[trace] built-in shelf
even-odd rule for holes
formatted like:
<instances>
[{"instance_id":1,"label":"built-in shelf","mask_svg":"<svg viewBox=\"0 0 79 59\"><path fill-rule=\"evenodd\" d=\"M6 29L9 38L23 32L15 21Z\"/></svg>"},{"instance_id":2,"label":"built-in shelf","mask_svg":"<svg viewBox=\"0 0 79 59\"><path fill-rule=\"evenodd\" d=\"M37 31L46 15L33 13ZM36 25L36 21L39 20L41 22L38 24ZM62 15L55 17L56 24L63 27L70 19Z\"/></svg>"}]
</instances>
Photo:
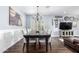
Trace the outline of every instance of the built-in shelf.
<instances>
[{"instance_id":1,"label":"built-in shelf","mask_svg":"<svg viewBox=\"0 0 79 59\"><path fill-rule=\"evenodd\" d=\"M59 33L60 37L69 37L73 36L74 32L71 30L60 30L60 35Z\"/></svg>"}]
</instances>

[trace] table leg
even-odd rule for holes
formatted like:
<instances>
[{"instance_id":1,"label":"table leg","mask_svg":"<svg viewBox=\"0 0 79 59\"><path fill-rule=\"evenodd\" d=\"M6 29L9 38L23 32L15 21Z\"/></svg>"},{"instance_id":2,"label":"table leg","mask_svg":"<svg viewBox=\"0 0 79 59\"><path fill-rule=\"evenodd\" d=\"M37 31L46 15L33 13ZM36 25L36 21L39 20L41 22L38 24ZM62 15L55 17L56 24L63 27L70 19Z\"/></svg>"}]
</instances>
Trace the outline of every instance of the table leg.
<instances>
[{"instance_id":1,"label":"table leg","mask_svg":"<svg viewBox=\"0 0 79 59\"><path fill-rule=\"evenodd\" d=\"M48 52L48 38L46 38L46 52Z\"/></svg>"},{"instance_id":2,"label":"table leg","mask_svg":"<svg viewBox=\"0 0 79 59\"><path fill-rule=\"evenodd\" d=\"M29 38L25 39L27 40L27 47L26 45L27 49L27 52L29 52Z\"/></svg>"}]
</instances>

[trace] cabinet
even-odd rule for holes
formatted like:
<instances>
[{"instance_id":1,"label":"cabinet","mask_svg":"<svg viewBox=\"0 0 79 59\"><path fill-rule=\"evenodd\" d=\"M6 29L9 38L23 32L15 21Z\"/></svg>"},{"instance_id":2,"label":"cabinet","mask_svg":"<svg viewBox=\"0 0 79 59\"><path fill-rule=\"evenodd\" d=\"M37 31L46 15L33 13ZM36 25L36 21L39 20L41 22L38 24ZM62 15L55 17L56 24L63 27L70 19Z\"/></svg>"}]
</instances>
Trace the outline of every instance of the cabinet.
<instances>
[{"instance_id":1,"label":"cabinet","mask_svg":"<svg viewBox=\"0 0 79 59\"><path fill-rule=\"evenodd\" d=\"M73 36L74 32L71 30L60 30L59 34L61 38L62 37L69 37Z\"/></svg>"}]
</instances>

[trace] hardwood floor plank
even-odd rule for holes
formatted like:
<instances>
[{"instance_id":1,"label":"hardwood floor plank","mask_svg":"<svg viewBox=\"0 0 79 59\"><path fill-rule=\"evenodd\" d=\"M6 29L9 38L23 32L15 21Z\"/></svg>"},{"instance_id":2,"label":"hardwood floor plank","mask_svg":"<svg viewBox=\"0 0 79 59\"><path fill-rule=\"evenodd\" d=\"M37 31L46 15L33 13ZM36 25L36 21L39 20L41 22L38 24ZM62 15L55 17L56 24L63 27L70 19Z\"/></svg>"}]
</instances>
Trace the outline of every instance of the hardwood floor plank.
<instances>
[{"instance_id":1,"label":"hardwood floor plank","mask_svg":"<svg viewBox=\"0 0 79 59\"><path fill-rule=\"evenodd\" d=\"M62 41L60 40L58 39L60 38L52 38L52 50L51 50L49 45L48 47L48 53L74 53L75 51L74 50L69 48L65 46L64 45ZM23 49L22 51L23 45L23 40L20 41L10 48L3 53L23 53ZM30 44L29 49L29 53L46 53L45 47L45 43L42 43L40 48L35 48L34 44ZM38 47L40 45L35 45ZM25 51L25 53L26 53L26 52Z\"/></svg>"}]
</instances>

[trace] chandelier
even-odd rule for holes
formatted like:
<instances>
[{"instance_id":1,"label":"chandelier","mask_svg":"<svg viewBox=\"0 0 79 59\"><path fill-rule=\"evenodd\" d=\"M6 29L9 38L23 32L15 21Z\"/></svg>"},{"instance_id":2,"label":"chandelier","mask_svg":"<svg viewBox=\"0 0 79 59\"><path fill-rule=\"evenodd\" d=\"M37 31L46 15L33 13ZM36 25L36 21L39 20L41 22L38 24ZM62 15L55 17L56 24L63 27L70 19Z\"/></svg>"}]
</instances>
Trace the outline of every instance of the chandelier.
<instances>
[{"instance_id":1,"label":"chandelier","mask_svg":"<svg viewBox=\"0 0 79 59\"><path fill-rule=\"evenodd\" d=\"M36 13L37 22L39 19L39 15L40 17L39 12L38 10L39 6L37 6L37 15Z\"/></svg>"},{"instance_id":2,"label":"chandelier","mask_svg":"<svg viewBox=\"0 0 79 59\"><path fill-rule=\"evenodd\" d=\"M33 15L33 19L37 20L38 22L40 18L41 19L42 19L42 15L41 17L39 10L39 6L36 6L36 13L37 14Z\"/></svg>"}]
</instances>

